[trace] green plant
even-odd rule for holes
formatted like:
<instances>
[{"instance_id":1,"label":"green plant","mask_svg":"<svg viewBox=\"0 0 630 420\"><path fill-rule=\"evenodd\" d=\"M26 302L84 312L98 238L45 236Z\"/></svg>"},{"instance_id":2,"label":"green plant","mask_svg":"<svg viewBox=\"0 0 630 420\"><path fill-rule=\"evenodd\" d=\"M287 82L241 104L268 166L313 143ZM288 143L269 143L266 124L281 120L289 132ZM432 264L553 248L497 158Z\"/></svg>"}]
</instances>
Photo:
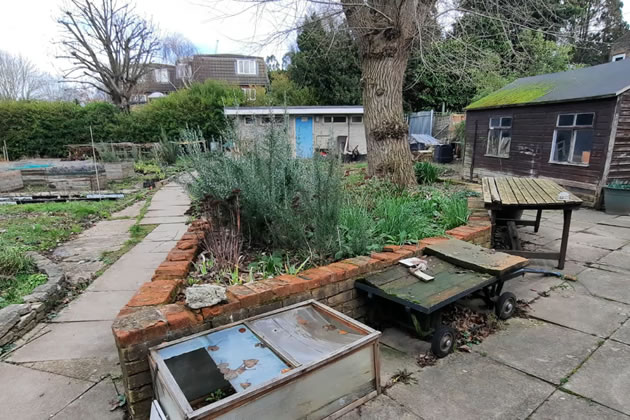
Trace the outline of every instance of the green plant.
<instances>
[{"instance_id":1,"label":"green plant","mask_svg":"<svg viewBox=\"0 0 630 420\"><path fill-rule=\"evenodd\" d=\"M352 203L346 203L341 209L338 230L338 248L335 254L335 259L340 259L357 255L367 254L381 249L383 244L383 238L378 236L375 227L374 221L368 210L365 206L359 205Z\"/></svg>"},{"instance_id":2,"label":"green plant","mask_svg":"<svg viewBox=\"0 0 630 420\"><path fill-rule=\"evenodd\" d=\"M429 162L418 162L414 164L414 169L417 181L420 184L430 184L434 183L438 180L441 173L441 168Z\"/></svg>"},{"instance_id":3,"label":"green plant","mask_svg":"<svg viewBox=\"0 0 630 420\"><path fill-rule=\"evenodd\" d=\"M160 179L165 179L165 174L161 167L157 164L153 162L149 161L138 161L134 163L134 170L148 177Z\"/></svg>"},{"instance_id":4,"label":"green plant","mask_svg":"<svg viewBox=\"0 0 630 420\"><path fill-rule=\"evenodd\" d=\"M286 260L284 267L284 272L285 274L296 275L300 273L308 262L309 262L310 258L311 257L308 257L299 265L294 264L290 263L289 258L287 255Z\"/></svg>"},{"instance_id":5,"label":"green plant","mask_svg":"<svg viewBox=\"0 0 630 420\"><path fill-rule=\"evenodd\" d=\"M38 286L45 283L47 280L47 275L40 273L22 273L12 277L0 277L0 308L4 307L11 304L22 303L22 297L30 293Z\"/></svg>"},{"instance_id":6,"label":"green plant","mask_svg":"<svg viewBox=\"0 0 630 420\"><path fill-rule=\"evenodd\" d=\"M235 265L234 269L230 272L230 285L238 285L242 284L242 280L240 278L239 270L239 266Z\"/></svg>"},{"instance_id":7,"label":"green plant","mask_svg":"<svg viewBox=\"0 0 630 420\"><path fill-rule=\"evenodd\" d=\"M441 223L447 231L448 230L466 223L470 214L468 207L467 200L458 195L450 197L442 197L439 201L439 210Z\"/></svg>"},{"instance_id":8,"label":"green plant","mask_svg":"<svg viewBox=\"0 0 630 420\"><path fill-rule=\"evenodd\" d=\"M259 270L262 274L264 278L271 277L282 273L283 265L283 261L281 256L277 254L264 255L264 253L257 262L251 263L249 268L255 270Z\"/></svg>"},{"instance_id":9,"label":"green plant","mask_svg":"<svg viewBox=\"0 0 630 420\"><path fill-rule=\"evenodd\" d=\"M19 273L28 273L33 271L35 267L35 264L32 258L26 255L24 247L16 246L6 246L0 253L0 276L13 276Z\"/></svg>"},{"instance_id":10,"label":"green plant","mask_svg":"<svg viewBox=\"0 0 630 420\"><path fill-rule=\"evenodd\" d=\"M120 158L114 150L112 144L109 145L105 143L100 143L94 146L98 152L99 159L103 162L109 163L118 162L121 160Z\"/></svg>"},{"instance_id":11,"label":"green plant","mask_svg":"<svg viewBox=\"0 0 630 420\"><path fill-rule=\"evenodd\" d=\"M176 142L170 141L164 130L162 128L160 136L160 141L157 150L157 157L159 162L165 165L172 165L176 163L179 152L179 146Z\"/></svg>"},{"instance_id":12,"label":"green plant","mask_svg":"<svg viewBox=\"0 0 630 420\"><path fill-rule=\"evenodd\" d=\"M206 258L205 256L201 255L202 261L194 264L196 268L202 276L204 276L208 275L210 271L214 266L214 259L210 258Z\"/></svg>"}]
</instances>

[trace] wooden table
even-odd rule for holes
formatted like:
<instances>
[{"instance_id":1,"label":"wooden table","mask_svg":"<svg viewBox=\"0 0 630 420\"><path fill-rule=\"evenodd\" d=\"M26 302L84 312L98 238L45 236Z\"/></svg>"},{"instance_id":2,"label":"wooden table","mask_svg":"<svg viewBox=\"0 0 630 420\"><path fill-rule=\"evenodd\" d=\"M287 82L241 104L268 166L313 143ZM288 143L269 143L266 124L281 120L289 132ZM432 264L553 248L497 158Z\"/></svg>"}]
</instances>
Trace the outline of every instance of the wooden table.
<instances>
[{"instance_id":1,"label":"wooden table","mask_svg":"<svg viewBox=\"0 0 630 420\"><path fill-rule=\"evenodd\" d=\"M541 179L510 177L484 177L482 181L484 206L491 211L492 231L491 241L494 247L494 238L497 222L506 223L512 249L504 251L513 254L528 258L551 259L558 259L558 268L563 270L566 257L572 210L582 205L582 200L553 181ZM534 226L534 232L538 231L543 210L563 210L564 216L560 252L531 252L521 250L516 226ZM528 209L537 210L536 220L524 220L513 217L500 217L502 213L515 212ZM566 193L565 199L560 199L559 193Z\"/></svg>"}]
</instances>

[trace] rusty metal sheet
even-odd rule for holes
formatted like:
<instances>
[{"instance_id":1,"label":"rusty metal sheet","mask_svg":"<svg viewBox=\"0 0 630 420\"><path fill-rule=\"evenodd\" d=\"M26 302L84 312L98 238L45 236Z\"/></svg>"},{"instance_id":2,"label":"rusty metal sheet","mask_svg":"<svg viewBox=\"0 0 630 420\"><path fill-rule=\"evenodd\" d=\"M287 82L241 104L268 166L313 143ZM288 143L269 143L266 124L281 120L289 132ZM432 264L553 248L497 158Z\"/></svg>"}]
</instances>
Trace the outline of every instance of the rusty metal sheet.
<instances>
[{"instance_id":1,"label":"rusty metal sheet","mask_svg":"<svg viewBox=\"0 0 630 420\"><path fill-rule=\"evenodd\" d=\"M451 239L425 247L424 253L437 256L444 260L465 268L494 275L501 275L527 265L529 261L524 258L504 253L489 249L463 241L455 239Z\"/></svg>"},{"instance_id":2,"label":"rusty metal sheet","mask_svg":"<svg viewBox=\"0 0 630 420\"><path fill-rule=\"evenodd\" d=\"M249 324L252 330L275 348L279 349L293 360L300 364L307 364L324 358L333 352L355 341L366 334L310 306L297 308L252 321Z\"/></svg>"}]
</instances>

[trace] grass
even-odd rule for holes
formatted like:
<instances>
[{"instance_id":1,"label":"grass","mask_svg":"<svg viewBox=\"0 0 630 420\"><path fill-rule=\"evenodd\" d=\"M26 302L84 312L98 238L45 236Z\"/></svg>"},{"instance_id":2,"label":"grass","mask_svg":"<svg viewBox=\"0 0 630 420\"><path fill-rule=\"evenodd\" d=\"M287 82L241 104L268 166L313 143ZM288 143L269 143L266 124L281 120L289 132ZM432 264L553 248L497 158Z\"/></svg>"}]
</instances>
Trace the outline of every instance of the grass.
<instances>
[{"instance_id":1,"label":"grass","mask_svg":"<svg viewBox=\"0 0 630 420\"><path fill-rule=\"evenodd\" d=\"M0 206L0 277L0 307L13 303L20 303L22 296L28 294L36 287L46 281L46 277L35 272L34 262L25 256L26 251L48 252L99 220L110 218L111 214L128 206L146 196L146 190L115 201L106 200L100 201L81 201ZM139 229L134 236L132 231L132 240L143 234L145 229Z\"/></svg>"}]
</instances>

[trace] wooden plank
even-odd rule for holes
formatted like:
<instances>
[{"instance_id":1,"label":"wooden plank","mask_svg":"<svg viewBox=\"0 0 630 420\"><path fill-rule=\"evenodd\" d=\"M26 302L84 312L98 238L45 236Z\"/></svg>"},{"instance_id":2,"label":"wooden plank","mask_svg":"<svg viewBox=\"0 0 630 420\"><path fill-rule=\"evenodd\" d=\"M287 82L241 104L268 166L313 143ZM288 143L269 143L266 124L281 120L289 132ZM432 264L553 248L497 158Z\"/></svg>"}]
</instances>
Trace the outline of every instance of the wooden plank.
<instances>
[{"instance_id":1,"label":"wooden plank","mask_svg":"<svg viewBox=\"0 0 630 420\"><path fill-rule=\"evenodd\" d=\"M518 201L515 196L505 177L500 177L496 179L497 187L501 196L502 203L506 205L517 205Z\"/></svg>"},{"instance_id":2,"label":"wooden plank","mask_svg":"<svg viewBox=\"0 0 630 420\"><path fill-rule=\"evenodd\" d=\"M552 181L544 179L539 179L539 183L546 186L550 191L554 191L556 193L556 197L561 192L565 192L569 193L570 199L566 202L571 203L581 203L582 201L581 199L558 184Z\"/></svg>"},{"instance_id":3,"label":"wooden plank","mask_svg":"<svg viewBox=\"0 0 630 420\"><path fill-rule=\"evenodd\" d=\"M424 251L427 254L437 256L442 259L458 266L493 275L501 275L505 273L522 267L528 264L528 260L523 258L512 256L463 241L455 239L452 239L427 246Z\"/></svg>"},{"instance_id":4,"label":"wooden plank","mask_svg":"<svg viewBox=\"0 0 630 420\"><path fill-rule=\"evenodd\" d=\"M519 204L523 203L527 203L527 199L523 193L515 182L515 178L513 177L507 177L506 180L509 185L511 188Z\"/></svg>"},{"instance_id":5,"label":"wooden plank","mask_svg":"<svg viewBox=\"0 0 630 420\"><path fill-rule=\"evenodd\" d=\"M488 180L490 189L491 197L492 202L497 203L501 203L501 197L498 190L496 185L495 178L490 177Z\"/></svg>"},{"instance_id":6,"label":"wooden plank","mask_svg":"<svg viewBox=\"0 0 630 420\"><path fill-rule=\"evenodd\" d=\"M528 188L521 178L520 178L515 177L511 178L514 183L521 192L525 198L525 203L530 204L536 204L537 200L533 197Z\"/></svg>"},{"instance_id":7,"label":"wooden plank","mask_svg":"<svg viewBox=\"0 0 630 420\"><path fill-rule=\"evenodd\" d=\"M546 191L545 187L544 187L539 183L540 179L530 179L530 182L539 194L542 197L547 200L548 203L556 203L558 202L557 198L557 194L556 193L555 195L553 191Z\"/></svg>"},{"instance_id":8,"label":"wooden plank","mask_svg":"<svg viewBox=\"0 0 630 420\"><path fill-rule=\"evenodd\" d=\"M483 199L485 203L492 203L489 182L487 177L483 177L485 178L482 178L482 185Z\"/></svg>"},{"instance_id":9,"label":"wooden plank","mask_svg":"<svg viewBox=\"0 0 630 420\"><path fill-rule=\"evenodd\" d=\"M401 265L397 265L391 269L368 276L365 278L365 282L375 287L380 288L385 285L391 282L395 281L408 275L409 273L407 268Z\"/></svg>"},{"instance_id":10,"label":"wooden plank","mask_svg":"<svg viewBox=\"0 0 630 420\"><path fill-rule=\"evenodd\" d=\"M535 200L535 204L543 205L545 204L549 204L549 197L545 195L545 197L541 196L537 189L533 184L531 179L527 178L522 178L523 182L527 189Z\"/></svg>"}]
</instances>

